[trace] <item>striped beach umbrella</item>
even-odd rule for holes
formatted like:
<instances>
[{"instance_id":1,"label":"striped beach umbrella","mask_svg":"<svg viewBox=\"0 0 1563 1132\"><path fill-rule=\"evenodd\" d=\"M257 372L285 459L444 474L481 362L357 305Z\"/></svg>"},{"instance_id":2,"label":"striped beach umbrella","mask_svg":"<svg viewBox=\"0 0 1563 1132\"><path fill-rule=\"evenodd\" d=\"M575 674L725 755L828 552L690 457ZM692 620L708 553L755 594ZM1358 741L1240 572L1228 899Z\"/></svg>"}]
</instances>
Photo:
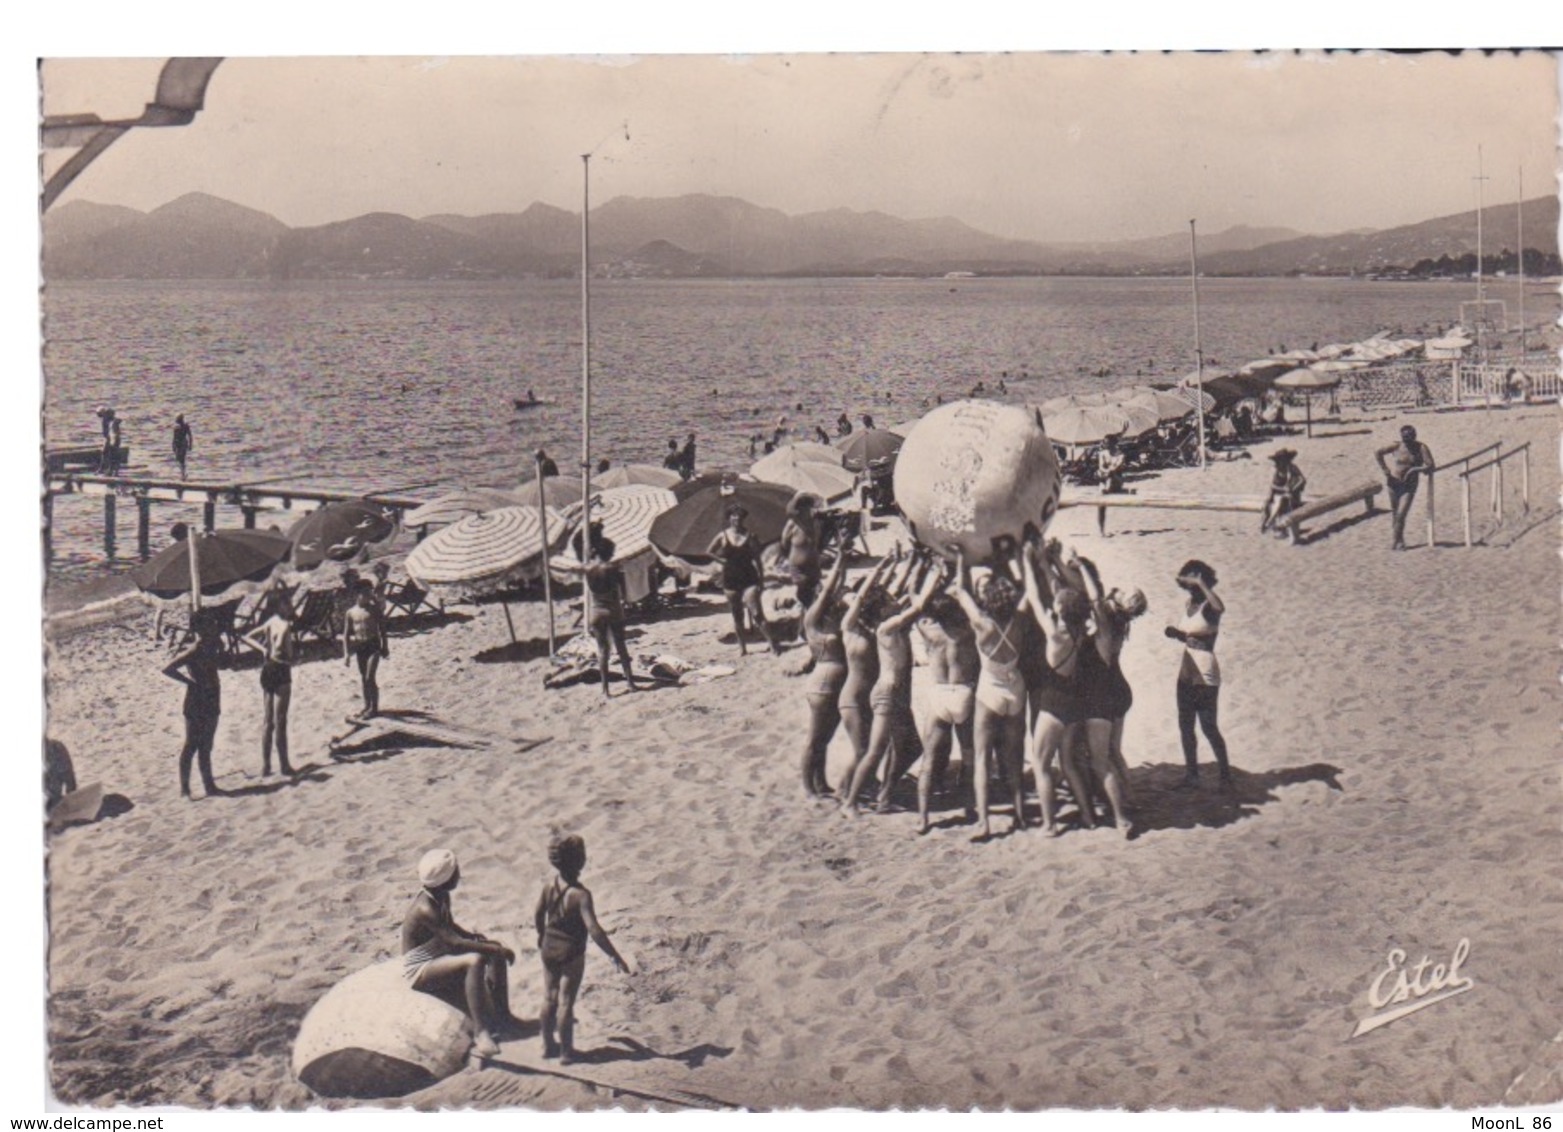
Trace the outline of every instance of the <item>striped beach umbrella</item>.
<instances>
[{"instance_id":1,"label":"striped beach umbrella","mask_svg":"<svg viewBox=\"0 0 1563 1132\"><path fill-rule=\"evenodd\" d=\"M558 544L566 534L567 524L557 513L549 510L546 548L537 509L523 506L476 514L441 530L419 544L407 557L404 567L409 576L424 586L447 585L463 586L502 581Z\"/></svg>"},{"instance_id":2,"label":"striped beach umbrella","mask_svg":"<svg viewBox=\"0 0 1563 1132\"><path fill-rule=\"evenodd\" d=\"M673 508L679 501L670 489L644 484L631 484L602 491L592 498L591 523L602 525L602 534L613 542L615 548L613 562L623 561L649 549L648 535L654 521L660 514ZM578 539L572 536L559 558L571 564L579 565Z\"/></svg>"},{"instance_id":3,"label":"striped beach umbrella","mask_svg":"<svg viewBox=\"0 0 1563 1132\"><path fill-rule=\"evenodd\" d=\"M438 497L406 513L402 519L405 527L449 525L474 514L497 510L507 507L524 506L530 501L513 492L490 488L458 490Z\"/></svg>"}]
</instances>

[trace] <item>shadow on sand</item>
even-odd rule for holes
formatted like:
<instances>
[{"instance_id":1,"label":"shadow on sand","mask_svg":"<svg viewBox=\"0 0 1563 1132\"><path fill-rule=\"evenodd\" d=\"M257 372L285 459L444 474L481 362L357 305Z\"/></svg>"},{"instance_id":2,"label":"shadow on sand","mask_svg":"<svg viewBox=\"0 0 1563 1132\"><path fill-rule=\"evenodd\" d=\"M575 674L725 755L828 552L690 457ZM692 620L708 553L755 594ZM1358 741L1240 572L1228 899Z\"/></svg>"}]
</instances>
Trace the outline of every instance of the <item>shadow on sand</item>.
<instances>
[{"instance_id":1,"label":"shadow on sand","mask_svg":"<svg viewBox=\"0 0 1563 1132\"><path fill-rule=\"evenodd\" d=\"M1231 786L1223 787L1217 782L1213 766L1202 766L1199 786L1183 789L1184 768L1181 764L1164 763L1129 768L1130 791L1134 800L1132 839L1153 831L1173 829L1218 828L1257 814L1260 806L1280 800L1275 792L1280 787L1323 781L1331 790L1343 790L1337 779L1342 769L1329 764L1317 763L1259 773L1248 772L1233 766Z\"/></svg>"}]
</instances>

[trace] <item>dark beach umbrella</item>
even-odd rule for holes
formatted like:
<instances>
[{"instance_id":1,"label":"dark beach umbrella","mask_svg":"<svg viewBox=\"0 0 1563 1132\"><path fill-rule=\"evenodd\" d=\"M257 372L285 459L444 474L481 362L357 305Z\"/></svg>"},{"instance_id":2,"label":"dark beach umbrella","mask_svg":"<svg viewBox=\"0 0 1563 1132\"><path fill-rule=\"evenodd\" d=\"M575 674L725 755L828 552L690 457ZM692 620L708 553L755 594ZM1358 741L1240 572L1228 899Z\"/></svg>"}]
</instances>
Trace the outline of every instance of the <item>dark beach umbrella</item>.
<instances>
[{"instance_id":1,"label":"dark beach umbrella","mask_svg":"<svg viewBox=\"0 0 1563 1132\"><path fill-rule=\"evenodd\" d=\"M217 596L236 583L263 581L276 566L286 560L293 545L288 538L273 532L225 528L208 534L190 534L194 538L202 596ZM190 543L181 538L131 572L131 578L141 590L160 598L173 599L189 594L191 590Z\"/></svg>"},{"instance_id":2,"label":"dark beach umbrella","mask_svg":"<svg viewBox=\"0 0 1563 1132\"><path fill-rule=\"evenodd\" d=\"M707 561L709 544L727 524L727 508L735 503L746 508L745 526L763 545L777 540L787 520L786 508L796 493L791 487L766 483L735 481L725 484L708 486L688 496L653 521L648 536L649 542L662 553L693 561Z\"/></svg>"},{"instance_id":3,"label":"dark beach umbrella","mask_svg":"<svg viewBox=\"0 0 1563 1132\"><path fill-rule=\"evenodd\" d=\"M364 499L329 503L303 517L288 530L287 536L293 545L293 563L299 569L310 569L327 560L348 561L358 555L367 545L385 540L395 532L396 524L388 510Z\"/></svg>"},{"instance_id":4,"label":"dark beach umbrella","mask_svg":"<svg viewBox=\"0 0 1563 1132\"><path fill-rule=\"evenodd\" d=\"M753 476L731 472L712 471L703 473L673 485L671 489L678 500L682 501L708 488L753 482Z\"/></svg>"},{"instance_id":5,"label":"dark beach umbrella","mask_svg":"<svg viewBox=\"0 0 1563 1132\"><path fill-rule=\"evenodd\" d=\"M1202 383L1204 391L1214 397L1218 406L1225 406L1235 404L1241 400L1262 398L1272 383L1264 379L1248 375L1232 374L1213 378Z\"/></svg>"},{"instance_id":6,"label":"dark beach umbrella","mask_svg":"<svg viewBox=\"0 0 1563 1132\"><path fill-rule=\"evenodd\" d=\"M904 442L904 437L883 429L870 429L853 433L838 443L843 457L843 466L853 471L861 471L869 465L894 458Z\"/></svg>"}]
</instances>

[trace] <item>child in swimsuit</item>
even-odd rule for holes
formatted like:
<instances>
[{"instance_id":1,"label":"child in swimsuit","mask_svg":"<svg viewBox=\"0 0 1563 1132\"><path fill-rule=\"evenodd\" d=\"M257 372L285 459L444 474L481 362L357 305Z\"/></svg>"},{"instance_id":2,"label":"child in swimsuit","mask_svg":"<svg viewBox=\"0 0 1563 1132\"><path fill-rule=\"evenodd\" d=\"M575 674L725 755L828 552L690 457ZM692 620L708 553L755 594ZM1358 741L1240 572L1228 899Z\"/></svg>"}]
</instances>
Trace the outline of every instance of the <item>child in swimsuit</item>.
<instances>
[{"instance_id":1,"label":"child in swimsuit","mask_svg":"<svg viewBox=\"0 0 1563 1132\"><path fill-rule=\"evenodd\" d=\"M186 730L185 741L179 756L179 771L182 796L189 798L192 762L197 763L205 791L208 796L219 792L214 780L211 759L215 736L221 712L221 684L218 664L221 650L221 634L210 610L199 610L191 619L195 640L162 669L164 674L186 685L183 709Z\"/></svg>"},{"instance_id":2,"label":"child in swimsuit","mask_svg":"<svg viewBox=\"0 0 1563 1132\"><path fill-rule=\"evenodd\" d=\"M576 1056L573 1044L574 1004L583 978L587 938L594 940L621 973L630 970L595 917L592 895L578 880L587 858L583 839L576 834L552 840L548 850L549 861L558 875L541 891L534 915L539 950L544 970L544 1001L540 1020L545 1058L559 1058L561 1064L570 1064Z\"/></svg>"}]
</instances>

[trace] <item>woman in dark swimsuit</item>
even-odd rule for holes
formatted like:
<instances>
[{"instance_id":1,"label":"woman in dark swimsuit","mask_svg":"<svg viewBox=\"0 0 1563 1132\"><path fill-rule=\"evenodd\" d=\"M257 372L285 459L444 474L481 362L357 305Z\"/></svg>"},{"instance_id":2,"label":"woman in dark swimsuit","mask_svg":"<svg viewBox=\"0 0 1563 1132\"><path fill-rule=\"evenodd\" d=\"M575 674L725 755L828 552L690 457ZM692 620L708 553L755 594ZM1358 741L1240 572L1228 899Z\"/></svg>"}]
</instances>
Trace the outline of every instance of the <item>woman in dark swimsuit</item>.
<instances>
[{"instance_id":1,"label":"woman in dark swimsuit","mask_svg":"<svg viewBox=\"0 0 1563 1132\"><path fill-rule=\"evenodd\" d=\"M1051 547L1046 550L1034 539L1021 557L1028 602L1045 641L1043 656L1047 670L1027 693L1034 720L1030 755L1045 832L1056 837L1059 832L1056 820L1055 765L1061 764L1085 828L1095 828L1095 816L1085 778L1077 765L1073 742L1081 714L1076 676L1080 658L1086 644L1086 623L1090 608L1082 592L1062 584L1063 578L1052 574L1058 551Z\"/></svg>"},{"instance_id":2,"label":"woman in dark swimsuit","mask_svg":"<svg viewBox=\"0 0 1563 1132\"><path fill-rule=\"evenodd\" d=\"M732 615L741 655L748 655L745 640L745 613L760 631L774 652L781 653L780 645L774 640L760 604L760 592L763 580L758 539L745 528L744 521L748 511L740 505L734 503L726 512L727 526L715 536L708 548L707 554L721 563L722 584Z\"/></svg>"},{"instance_id":3,"label":"woman in dark swimsuit","mask_svg":"<svg viewBox=\"0 0 1563 1132\"><path fill-rule=\"evenodd\" d=\"M810 720L802 757L802 774L805 791L812 797L829 797L831 792L826 774L826 756L829 743L840 722L839 695L847 676L847 663L841 632L842 605L839 599L839 586L844 570L845 554L839 552L818 594L805 613L802 625L804 639L810 649L813 665L809 675L806 693L810 711Z\"/></svg>"},{"instance_id":4,"label":"woman in dark swimsuit","mask_svg":"<svg viewBox=\"0 0 1563 1132\"><path fill-rule=\"evenodd\" d=\"M185 741L179 756L179 771L182 797L190 798L190 777L193 761L198 764L205 793L209 796L220 793L215 783L211 763L212 751L221 711L221 685L218 665L221 651L221 634L210 610L197 610L191 619L195 640L162 669L163 674L186 685L183 713L185 720Z\"/></svg>"},{"instance_id":5,"label":"woman in dark swimsuit","mask_svg":"<svg viewBox=\"0 0 1563 1132\"><path fill-rule=\"evenodd\" d=\"M583 978L587 937L591 937L622 973L630 971L596 918L591 892L578 882L587 858L583 839L576 834L553 840L548 849L549 862L557 871L557 876L541 891L534 916L545 981L541 1026L545 1058L558 1057L562 1065L571 1063L576 1056L573 1045L574 1003Z\"/></svg>"},{"instance_id":6,"label":"woman in dark swimsuit","mask_svg":"<svg viewBox=\"0 0 1563 1132\"><path fill-rule=\"evenodd\" d=\"M1092 773L1105 793L1117 827L1127 837L1131 832L1126 772L1121 753L1121 741L1124 719L1133 702L1132 691L1120 668L1120 655L1132 621L1144 613L1148 605L1142 592L1136 589L1126 594L1116 589L1104 594L1094 564L1079 559L1080 572L1086 595L1094 606L1096 629L1082 652L1077 673L1082 719L1081 737L1089 756Z\"/></svg>"}]
</instances>

